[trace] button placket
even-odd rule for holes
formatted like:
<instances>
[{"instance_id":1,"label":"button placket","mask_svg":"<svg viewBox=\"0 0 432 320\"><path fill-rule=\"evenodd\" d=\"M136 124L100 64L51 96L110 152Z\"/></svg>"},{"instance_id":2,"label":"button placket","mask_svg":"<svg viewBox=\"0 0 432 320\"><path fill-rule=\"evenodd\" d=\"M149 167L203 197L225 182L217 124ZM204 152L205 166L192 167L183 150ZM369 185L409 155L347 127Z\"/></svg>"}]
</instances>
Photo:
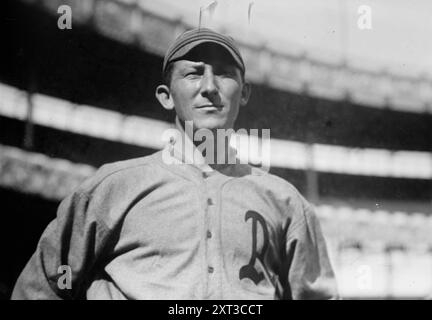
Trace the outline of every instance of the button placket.
<instances>
[{"instance_id":1,"label":"button placket","mask_svg":"<svg viewBox=\"0 0 432 320\"><path fill-rule=\"evenodd\" d=\"M204 242L206 247L205 254L205 266L206 270L205 271L207 275L207 283L206 296L210 293L208 291L211 286L209 282L211 281L212 275L214 272L214 267L212 266L213 260L212 262L213 253L211 239L212 235L210 230L211 228L211 224L212 208L213 202L211 199L211 189L209 177L210 176L209 172L203 171L202 174L204 190L205 204L204 203L205 209L204 215L205 219L205 228L203 231Z\"/></svg>"},{"instance_id":2,"label":"button placket","mask_svg":"<svg viewBox=\"0 0 432 320\"><path fill-rule=\"evenodd\" d=\"M217 218L216 214L217 208L215 191L217 190L217 185L214 184L218 182L217 176L210 177L210 172L204 172L203 175L204 179L203 180L206 187L206 197L205 201L206 209L206 223L207 228L204 234L207 251L206 262L207 266L206 267L207 278L208 284L207 289L207 293L209 296L214 296L216 292L215 291L218 273L216 272L217 264L217 243L217 239L214 238L216 234L213 234L214 229Z\"/></svg>"}]
</instances>

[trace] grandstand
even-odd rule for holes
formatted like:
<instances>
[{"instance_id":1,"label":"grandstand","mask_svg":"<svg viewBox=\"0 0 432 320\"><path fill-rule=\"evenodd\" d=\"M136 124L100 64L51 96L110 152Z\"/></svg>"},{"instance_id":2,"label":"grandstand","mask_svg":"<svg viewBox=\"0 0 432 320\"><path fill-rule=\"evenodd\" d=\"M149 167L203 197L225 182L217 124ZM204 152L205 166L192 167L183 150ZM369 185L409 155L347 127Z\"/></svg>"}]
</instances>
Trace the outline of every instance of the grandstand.
<instances>
[{"instance_id":1,"label":"grandstand","mask_svg":"<svg viewBox=\"0 0 432 320\"><path fill-rule=\"evenodd\" d=\"M345 298L423 298L432 294L432 219L431 211L432 177L432 75L424 72L416 74L394 72L388 68L372 70L349 62L347 58L332 61L300 49L259 42L246 27L211 20L201 9L214 1L207 1L197 8L187 1L184 9L170 1L108 0L18 0L6 0L1 5L9 10L0 10L2 38L6 39L7 49L1 52L0 85L0 193L3 215L1 248L5 258L0 268L0 292L2 299L9 296L16 278L33 251L42 231L55 214L59 201L104 163L148 155L162 147L161 133L172 125L173 115L159 106L154 96L154 89L161 79L162 56L170 42L179 34L198 23L198 13L202 23L213 23L213 27L235 35L247 64L247 76L253 86L251 102L240 114L236 128L271 129L271 172L290 181L314 204L327 239L341 294ZM73 11L73 29L61 30L57 27L58 7L67 3Z\"/></svg>"}]
</instances>

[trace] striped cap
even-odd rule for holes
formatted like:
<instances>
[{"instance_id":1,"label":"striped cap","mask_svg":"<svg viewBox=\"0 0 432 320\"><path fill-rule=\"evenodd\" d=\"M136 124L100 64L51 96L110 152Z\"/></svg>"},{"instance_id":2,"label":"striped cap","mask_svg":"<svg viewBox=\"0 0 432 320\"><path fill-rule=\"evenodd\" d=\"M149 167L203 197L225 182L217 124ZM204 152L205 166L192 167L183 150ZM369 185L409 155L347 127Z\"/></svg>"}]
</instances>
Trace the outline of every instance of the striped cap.
<instances>
[{"instance_id":1,"label":"striped cap","mask_svg":"<svg viewBox=\"0 0 432 320\"><path fill-rule=\"evenodd\" d=\"M198 45L204 43L214 43L222 46L228 51L243 74L245 71L245 66L239 50L233 38L219 33L207 28L200 28L187 31L180 35L168 49L164 58L163 67L163 73L165 73L166 68L169 63L180 59L188 53L192 49Z\"/></svg>"}]
</instances>

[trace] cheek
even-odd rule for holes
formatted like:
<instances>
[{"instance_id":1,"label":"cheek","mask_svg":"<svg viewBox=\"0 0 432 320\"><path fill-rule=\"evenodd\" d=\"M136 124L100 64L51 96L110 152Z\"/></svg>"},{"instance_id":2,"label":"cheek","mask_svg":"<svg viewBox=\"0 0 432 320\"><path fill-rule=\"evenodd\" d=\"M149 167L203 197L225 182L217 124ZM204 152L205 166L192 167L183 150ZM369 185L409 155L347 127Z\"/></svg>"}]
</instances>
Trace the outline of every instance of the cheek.
<instances>
[{"instance_id":1,"label":"cheek","mask_svg":"<svg viewBox=\"0 0 432 320\"><path fill-rule=\"evenodd\" d=\"M176 88L175 87L173 91L172 89L172 95L174 102L176 106L181 108L185 108L190 106L192 101L193 101L194 95L194 89L189 86L183 86L181 90L176 90Z\"/></svg>"},{"instance_id":2,"label":"cheek","mask_svg":"<svg viewBox=\"0 0 432 320\"><path fill-rule=\"evenodd\" d=\"M235 107L240 104L241 98L241 87L240 89L237 85L236 87L230 88L228 89L230 90L226 90L226 99L230 101L232 109L234 107Z\"/></svg>"}]
</instances>

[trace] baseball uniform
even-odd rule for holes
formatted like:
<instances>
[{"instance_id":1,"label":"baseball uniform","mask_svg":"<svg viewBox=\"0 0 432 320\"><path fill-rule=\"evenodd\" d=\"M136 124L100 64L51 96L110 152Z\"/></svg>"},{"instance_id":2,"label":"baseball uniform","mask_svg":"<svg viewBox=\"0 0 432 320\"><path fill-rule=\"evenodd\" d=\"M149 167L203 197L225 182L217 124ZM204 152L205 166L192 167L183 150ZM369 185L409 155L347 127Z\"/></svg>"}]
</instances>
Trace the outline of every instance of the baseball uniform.
<instances>
[{"instance_id":1,"label":"baseball uniform","mask_svg":"<svg viewBox=\"0 0 432 320\"><path fill-rule=\"evenodd\" d=\"M33 255L17 281L12 299L277 299L316 299L337 297L336 283L319 223L312 207L289 182L247 164L228 165L217 171L206 165L187 164L183 147L187 140L181 139L170 146L150 156L104 165L60 204L55 220L50 223L44 232ZM71 288L60 287L58 282L63 273L58 271L60 266L70 266ZM163 156L167 151L176 159L175 163L167 164Z\"/></svg>"}]
</instances>

